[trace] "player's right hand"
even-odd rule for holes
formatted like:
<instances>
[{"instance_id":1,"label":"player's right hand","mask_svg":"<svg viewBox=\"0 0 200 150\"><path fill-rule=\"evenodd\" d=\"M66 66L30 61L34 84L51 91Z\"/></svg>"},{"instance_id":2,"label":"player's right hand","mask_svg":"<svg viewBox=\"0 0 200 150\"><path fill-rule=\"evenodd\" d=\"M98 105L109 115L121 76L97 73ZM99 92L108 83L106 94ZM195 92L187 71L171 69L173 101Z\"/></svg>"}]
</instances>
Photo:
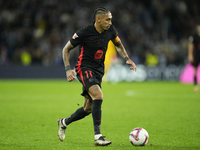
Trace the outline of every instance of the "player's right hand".
<instances>
[{"instance_id":1,"label":"player's right hand","mask_svg":"<svg viewBox=\"0 0 200 150\"><path fill-rule=\"evenodd\" d=\"M66 72L67 80L70 82L74 80L75 79L77 78L75 77L76 73L75 70L69 70L67 71Z\"/></svg>"}]
</instances>

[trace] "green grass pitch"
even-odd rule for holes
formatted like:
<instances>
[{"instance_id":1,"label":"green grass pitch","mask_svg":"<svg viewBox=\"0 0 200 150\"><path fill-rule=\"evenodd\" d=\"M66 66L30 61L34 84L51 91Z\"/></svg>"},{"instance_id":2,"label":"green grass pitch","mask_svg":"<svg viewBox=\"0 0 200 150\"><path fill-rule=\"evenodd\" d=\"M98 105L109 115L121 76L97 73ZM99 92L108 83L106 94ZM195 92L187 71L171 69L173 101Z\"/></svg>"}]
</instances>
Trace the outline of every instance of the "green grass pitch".
<instances>
[{"instance_id":1,"label":"green grass pitch","mask_svg":"<svg viewBox=\"0 0 200 150\"><path fill-rule=\"evenodd\" d=\"M82 120L73 123L69 125L66 131L66 139L62 142L59 141L57 135L58 130L57 119L63 117L67 117L83 104L83 99L80 95L81 91L81 84L76 81L70 83L65 80L0 80L0 149L3 150L89 150L97 149L114 150L131 150L135 149L158 150L196 150L200 149L200 93L193 93L193 85L187 85L176 82L132 82L130 83L124 82L116 84L106 83L102 83L102 90L104 94L104 100L102 106L102 122L101 129L102 133L107 139L112 141L112 145L105 147L94 147L94 134L93 130L92 115L88 116ZM130 144L129 139L129 132L136 127L143 127L149 132L149 141L146 146L140 147L135 147Z\"/></svg>"}]
</instances>

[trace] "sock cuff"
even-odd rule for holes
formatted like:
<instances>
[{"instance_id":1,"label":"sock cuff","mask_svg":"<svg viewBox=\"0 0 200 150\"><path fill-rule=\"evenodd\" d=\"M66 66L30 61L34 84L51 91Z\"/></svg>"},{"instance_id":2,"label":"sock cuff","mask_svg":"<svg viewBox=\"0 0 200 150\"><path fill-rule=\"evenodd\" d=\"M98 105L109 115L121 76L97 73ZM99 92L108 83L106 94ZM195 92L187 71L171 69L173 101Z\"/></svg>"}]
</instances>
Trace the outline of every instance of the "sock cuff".
<instances>
[{"instance_id":1,"label":"sock cuff","mask_svg":"<svg viewBox=\"0 0 200 150\"><path fill-rule=\"evenodd\" d=\"M82 108L81 106L80 111L83 111L81 112L85 114L83 115L90 115L85 112L83 106Z\"/></svg>"},{"instance_id":2,"label":"sock cuff","mask_svg":"<svg viewBox=\"0 0 200 150\"><path fill-rule=\"evenodd\" d=\"M66 118L62 119L62 123L66 128L67 126L65 122L65 119Z\"/></svg>"},{"instance_id":3,"label":"sock cuff","mask_svg":"<svg viewBox=\"0 0 200 150\"><path fill-rule=\"evenodd\" d=\"M93 101L93 105L95 103L96 104L100 104L101 105L103 101L102 99L96 99L94 100Z\"/></svg>"},{"instance_id":4,"label":"sock cuff","mask_svg":"<svg viewBox=\"0 0 200 150\"><path fill-rule=\"evenodd\" d=\"M97 140L103 135L101 134L96 134L94 138L96 139L94 140Z\"/></svg>"}]
</instances>

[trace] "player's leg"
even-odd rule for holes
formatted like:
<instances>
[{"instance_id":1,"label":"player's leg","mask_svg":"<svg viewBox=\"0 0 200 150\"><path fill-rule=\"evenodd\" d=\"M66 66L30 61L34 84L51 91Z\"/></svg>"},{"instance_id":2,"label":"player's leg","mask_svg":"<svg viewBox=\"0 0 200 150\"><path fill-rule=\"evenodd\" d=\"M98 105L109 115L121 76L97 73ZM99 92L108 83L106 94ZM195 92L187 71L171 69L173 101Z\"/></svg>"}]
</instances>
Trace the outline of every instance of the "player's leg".
<instances>
[{"instance_id":1,"label":"player's leg","mask_svg":"<svg viewBox=\"0 0 200 150\"><path fill-rule=\"evenodd\" d=\"M94 128L95 136L96 138L95 139L99 137L97 136L102 136L101 133L100 129L101 121L101 106L103 99L103 94L99 86L100 85L94 85L90 87L88 92L93 100L92 113Z\"/></svg>"},{"instance_id":2,"label":"player's leg","mask_svg":"<svg viewBox=\"0 0 200 150\"><path fill-rule=\"evenodd\" d=\"M197 81L197 69L198 65L200 62L200 61L199 61L195 58L193 62L191 63L194 68L193 80L194 88L194 89L195 94L198 90Z\"/></svg>"},{"instance_id":3,"label":"player's leg","mask_svg":"<svg viewBox=\"0 0 200 150\"><path fill-rule=\"evenodd\" d=\"M84 118L86 116L90 114L91 112L92 104L92 100L88 95L84 95L85 99L84 104L84 106L78 109L72 114L68 117L66 118L62 118L58 120L59 131L58 132L59 139L62 141L65 139L65 131L68 125L72 123L73 122L77 121Z\"/></svg>"},{"instance_id":4,"label":"player's leg","mask_svg":"<svg viewBox=\"0 0 200 150\"><path fill-rule=\"evenodd\" d=\"M194 85L197 85L197 76L196 78L197 74L197 67L194 67Z\"/></svg>"},{"instance_id":5,"label":"player's leg","mask_svg":"<svg viewBox=\"0 0 200 150\"><path fill-rule=\"evenodd\" d=\"M197 79L197 66L195 66L194 69L194 91L195 93L198 92Z\"/></svg>"},{"instance_id":6,"label":"player's leg","mask_svg":"<svg viewBox=\"0 0 200 150\"><path fill-rule=\"evenodd\" d=\"M95 84L96 85L92 85L89 89L88 92L91 97L93 101L92 108L92 114L94 127L95 137L95 143L94 141L95 146L103 146L110 145L112 142L108 140L105 140L101 133L100 124L101 126L101 107L103 100L103 94L99 85Z\"/></svg>"},{"instance_id":7,"label":"player's leg","mask_svg":"<svg viewBox=\"0 0 200 150\"><path fill-rule=\"evenodd\" d=\"M73 114L68 117L64 119L63 118L63 123L66 127L67 126L73 122L77 121L84 118L86 116L90 114L91 113L89 109L89 108L86 107L87 106L90 104L88 104L89 102L89 98L87 97L85 97L85 101L84 104L86 104L86 105L84 110L84 106L76 110Z\"/></svg>"}]
</instances>

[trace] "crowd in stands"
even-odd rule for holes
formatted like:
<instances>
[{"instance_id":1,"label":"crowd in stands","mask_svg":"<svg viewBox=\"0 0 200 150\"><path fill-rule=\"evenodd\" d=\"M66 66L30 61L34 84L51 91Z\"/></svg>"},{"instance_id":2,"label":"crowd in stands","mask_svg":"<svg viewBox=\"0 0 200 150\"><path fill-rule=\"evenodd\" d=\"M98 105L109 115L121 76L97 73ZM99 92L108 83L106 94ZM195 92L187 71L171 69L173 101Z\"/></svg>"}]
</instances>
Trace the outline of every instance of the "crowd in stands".
<instances>
[{"instance_id":1,"label":"crowd in stands","mask_svg":"<svg viewBox=\"0 0 200 150\"><path fill-rule=\"evenodd\" d=\"M123 43L129 55L136 64L153 65L167 65L171 64L180 65L187 63L187 50L188 38L195 30L195 23L200 15L200 6L197 0L187 1L189 0L103 0L11 0L0 0L0 65L41 65L46 66L59 65L63 65L62 56L62 49L66 43L78 29L93 23L93 14L96 8L102 5L111 11L113 17L112 22L116 28ZM78 53L78 48L77 48L71 52L71 64L75 65ZM147 60L148 58L158 60L151 64L151 61Z\"/></svg>"}]
</instances>

